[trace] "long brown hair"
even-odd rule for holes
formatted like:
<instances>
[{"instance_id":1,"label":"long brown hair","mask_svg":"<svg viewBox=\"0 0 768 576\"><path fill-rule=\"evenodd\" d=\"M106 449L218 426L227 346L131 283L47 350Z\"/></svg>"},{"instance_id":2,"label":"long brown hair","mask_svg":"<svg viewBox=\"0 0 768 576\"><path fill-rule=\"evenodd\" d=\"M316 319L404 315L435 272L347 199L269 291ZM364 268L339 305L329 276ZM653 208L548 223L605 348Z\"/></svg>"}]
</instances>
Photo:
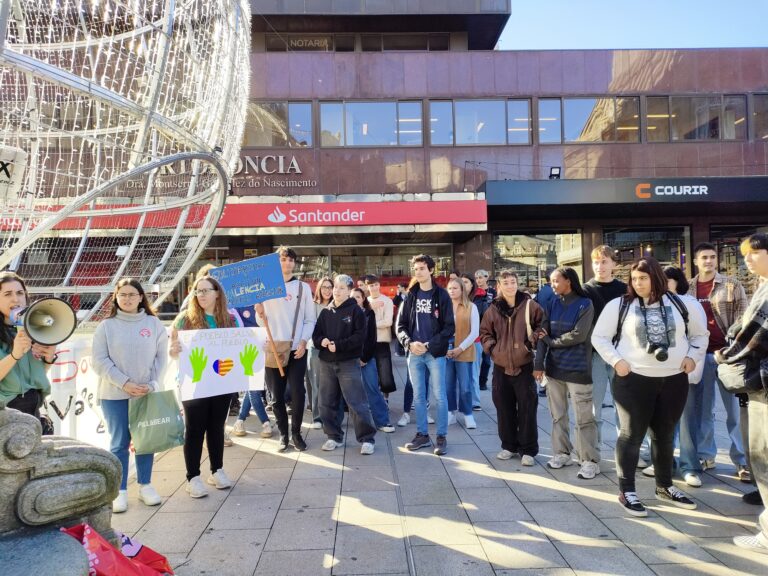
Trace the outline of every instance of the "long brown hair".
<instances>
[{"instance_id":1,"label":"long brown hair","mask_svg":"<svg viewBox=\"0 0 768 576\"><path fill-rule=\"evenodd\" d=\"M327 282L331 284L331 287L333 287L333 280L328 276L323 276L319 281L316 287L314 295L313 301L318 304L326 305L333 301L333 295L329 298L328 302L322 302L321 286Z\"/></svg>"},{"instance_id":2,"label":"long brown hair","mask_svg":"<svg viewBox=\"0 0 768 576\"><path fill-rule=\"evenodd\" d=\"M134 287L139 293L141 297L141 301L138 307L139 310L144 310L147 315L156 316L155 312L151 305L145 292L140 282L133 278L125 277L118 281L111 297L111 306L108 318L115 317L119 308L117 296L119 289L127 285Z\"/></svg>"},{"instance_id":3,"label":"long brown hair","mask_svg":"<svg viewBox=\"0 0 768 576\"><path fill-rule=\"evenodd\" d=\"M651 293L647 304L651 304L661 300L662 295L668 291L668 283L662 267L656 259L652 257L645 257L640 259L631 266L630 271L630 280L628 284L627 291L630 301L640 297L635 292L631 279L631 273L635 271L642 272L649 275L651 282Z\"/></svg>"},{"instance_id":4,"label":"long brown hair","mask_svg":"<svg viewBox=\"0 0 768 576\"><path fill-rule=\"evenodd\" d=\"M13 272L5 271L7 272L0 272L0 290L3 284L11 282L19 282L23 289L25 294L26 306L30 304L29 299L29 295L27 287L23 279ZM4 344L8 349L10 351L13 347L13 335L9 328L6 324L4 315L0 312L0 343Z\"/></svg>"},{"instance_id":5,"label":"long brown hair","mask_svg":"<svg viewBox=\"0 0 768 576\"><path fill-rule=\"evenodd\" d=\"M196 279L192 287L192 297L189 302L187 310L182 312L180 316L184 317L183 329L205 329L210 328L205 317L205 313L199 303L196 295L194 294L200 282L205 281L209 283L218 293L213 315L218 328L236 327L236 323L228 311L226 296L221 285L216 279L209 276L205 276Z\"/></svg>"}]
</instances>

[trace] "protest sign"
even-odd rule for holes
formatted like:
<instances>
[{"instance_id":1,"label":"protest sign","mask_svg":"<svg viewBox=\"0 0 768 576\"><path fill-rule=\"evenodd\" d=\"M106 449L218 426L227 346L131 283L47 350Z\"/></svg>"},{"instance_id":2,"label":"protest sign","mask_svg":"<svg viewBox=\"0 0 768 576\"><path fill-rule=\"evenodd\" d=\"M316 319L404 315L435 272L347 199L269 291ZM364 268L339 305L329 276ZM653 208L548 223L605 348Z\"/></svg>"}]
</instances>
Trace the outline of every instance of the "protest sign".
<instances>
[{"instance_id":1,"label":"protest sign","mask_svg":"<svg viewBox=\"0 0 768 576\"><path fill-rule=\"evenodd\" d=\"M227 298L228 306L236 308L248 307L266 300L283 297L286 295L284 282L278 253L271 254L219 267L211 270L210 275L221 283Z\"/></svg>"},{"instance_id":2,"label":"protest sign","mask_svg":"<svg viewBox=\"0 0 768 576\"><path fill-rule=\"evenodd\" d=\"M178 339L182 349L179 355L179 379L182 401L248 390L263 390L266 346L266 330L262 328L220 328L222 329L184 330L178 332Z\"/></svg>"}]
</instances>

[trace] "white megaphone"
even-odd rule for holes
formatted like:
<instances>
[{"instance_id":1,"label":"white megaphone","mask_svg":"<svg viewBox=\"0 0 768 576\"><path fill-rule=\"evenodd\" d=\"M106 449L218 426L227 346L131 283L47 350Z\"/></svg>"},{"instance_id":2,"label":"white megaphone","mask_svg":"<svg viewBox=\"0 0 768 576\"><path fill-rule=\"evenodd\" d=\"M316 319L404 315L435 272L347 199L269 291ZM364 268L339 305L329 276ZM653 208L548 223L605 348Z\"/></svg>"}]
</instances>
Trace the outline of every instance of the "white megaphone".
<instances>
[{"instance_id":1,"label":"white megaphone","mask_svg":"<svg viewBox=\"0 0 768 576\"><path fill-rule=\"evenodd\" d=\"M74 309L66 302L58 298L49 297L37 301L25 308L16 308L11 310L10 319L12 324L24 330L34 342L47 346L57 345L68 339L77 327L77 318Z\"/></svg>"}]
</instances>

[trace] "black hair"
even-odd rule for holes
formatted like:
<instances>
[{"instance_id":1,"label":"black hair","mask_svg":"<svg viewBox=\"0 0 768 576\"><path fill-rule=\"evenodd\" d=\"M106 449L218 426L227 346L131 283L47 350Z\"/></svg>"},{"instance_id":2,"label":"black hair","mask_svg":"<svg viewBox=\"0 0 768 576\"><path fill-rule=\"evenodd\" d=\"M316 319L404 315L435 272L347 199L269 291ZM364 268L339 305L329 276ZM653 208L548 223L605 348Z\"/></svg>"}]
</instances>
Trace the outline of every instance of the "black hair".
<instances>
[{"instance_id":1,"label":"black hair","mask_svg":"<svg viewBox=\"0 0 768 576\"><path fill-rule=\"evenodd\" d=\"M688 281L683 271L677 267L671 266L666 266L663 271L666 277L669 279L675 280L677 284L676 291L677 294L682 295L687 294L690 286Z\"/></svg>"},{"instance_id":2,"label":"black hair","mask_svg":"<svg viewBox=\"0 0 768 576\"><path fill-rule=\"evenodd\" d=\"M428 255L424 254L420 254L412 257L410 262L411 266L415 265L417 263L422 263L426 264L428 269L430 273L433 273L435 268L435 263L432 257Z\"/></svg>"},{"instance_id":3,"label":"black hair","mask_svg":"<svg viewBox=\"0 0 768 576\"><path fill-rule=\"evenodd\" d=\"M290 258L295 262L299 259L294 249L286 246L279 246L276 251L280 256Z\"/></svg>"},{"instance_id":4,"label":"black hair","mask_svg":"<svg viewBox=\"0 0 768 576\"><path fill-rule=\"evenodd\" d=\"M472 287L468 295L468 296L471 301L474 296L477 289L477 284L475 279L473 275L468 273L462 273L459 277L463 279L464 278L468 279L471 283Z\"/></svg>"},{"instance_id":5,"label":"black hair","mask_svg":"<svg viewBox=\"0 0 768 576\"><path fill-rule=\"evenodd\" d=\"M627 293L631 301L638 297L631 280L631 272L638 271L647 274L651 281L651 293L648 302L650 304L661 301L662 295L668 292L667 278L659 262L654 257L644 257L633 263L630 269L630 281L627 286Z\"/></svg>"},{"instance_id":6,"label":"black hair","mask_svg":"<svg viewBox=\"0 0 768 576\"><path fill-rule=\"evenodd\" d=\"M570 281L571 289L578 295L582 297L588 297L581 284L578 274L574 268L570 267L559 267L552 271L557 272L566 279Z\"/></svg>"},{"instance_id":7,"label":"black hair","mask_svg":"<svg viewBox=\"0 0 768 576\"><path fill-rule=\"evenodd\" d=\"M712 251L717 252L716 247L712 243L706 242L702 242L697 244L694 248L694 257L698 256L699 252L704 251Z\"/></svg>"},{"instance_id":8,"label":"black hair","mask_svg":"<svg viewBox=\"0 0 768 576\"><path fill-rule=\"evenodd\" d=\"M13 348L13 341L15 337L15 334L11 328L6 324L4 315L0 312L0 344L5 345L10 353ZM4 283L17 282L21 285L25 295L26 305L30 305L28 290L25 281L19 276L13 272L6 271L4 272L0 272L0 289Z\"/></svg>"},{"instance_id":9,"label":"black hair","mask_svg":"<svg viewBox=\"0 0 768 576\"><path fill-rule=\"evenodd\" d=\"M144 310L147 315L156 316L155 312L153 309L141 284L138 280L131 278L122 278L116 285L111 298L111 305L108 318L116 317L119 308L120 309L117 296L119 289L127 285L129 285L137 290L140 296L141 300L138 306L138 310Z\"/></svg>"}]
</instances>

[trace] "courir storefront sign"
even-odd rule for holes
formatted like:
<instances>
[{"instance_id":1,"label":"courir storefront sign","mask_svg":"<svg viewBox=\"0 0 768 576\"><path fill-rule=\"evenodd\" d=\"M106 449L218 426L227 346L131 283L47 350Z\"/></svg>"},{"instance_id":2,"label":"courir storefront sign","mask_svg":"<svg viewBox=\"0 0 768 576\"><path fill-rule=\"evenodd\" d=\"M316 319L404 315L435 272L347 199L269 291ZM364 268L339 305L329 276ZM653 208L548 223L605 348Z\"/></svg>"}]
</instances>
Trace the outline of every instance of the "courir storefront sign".
<instances>
[{"instance_id":1,"label":"courir storefront sign","mask_svg":"<svg viewBox=\"0 0 768 576\"><path fill-rule=\"evenodd\" d=\"M317 180L310 175L306 175L297 157L289 154L262 154L256 155L244 154L239 158L232 184L233 189L241 192L246 189L252 189L274 191L280 189L295 191L297 189L316 188L318 184Z\"/></svg>"}]
</instances>

